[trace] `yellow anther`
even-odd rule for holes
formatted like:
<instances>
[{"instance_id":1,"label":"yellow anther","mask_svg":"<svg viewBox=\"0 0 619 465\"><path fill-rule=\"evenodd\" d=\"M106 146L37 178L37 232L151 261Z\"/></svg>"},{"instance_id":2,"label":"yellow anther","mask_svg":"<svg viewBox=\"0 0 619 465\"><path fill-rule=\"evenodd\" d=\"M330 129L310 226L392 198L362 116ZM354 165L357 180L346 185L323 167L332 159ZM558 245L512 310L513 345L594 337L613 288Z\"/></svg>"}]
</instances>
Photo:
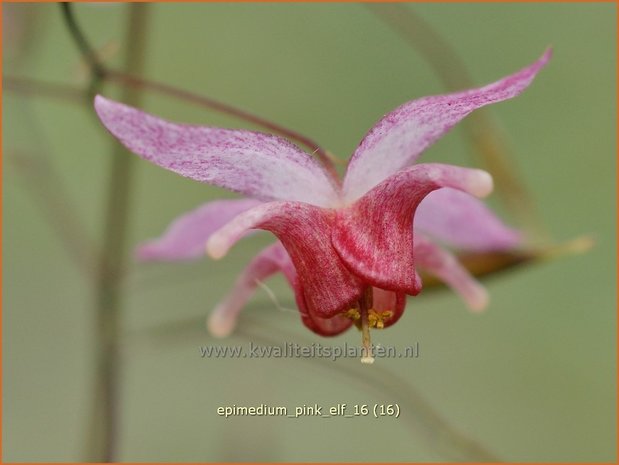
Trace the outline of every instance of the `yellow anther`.
<instances>
[{"instance_id":1,"label":"yellow anther","mask_svg":"<svg viewBox=\"0 0 619 465\"><path fill-rule=\"evenodd\" d=\"M360 309L352 308L343 313L343 315L348 318L353 319L351 320L355 321L359 320L361 316L359 310Z\"/></svg>"},{"instance_id":2,"label":"yellow anther","mask_svg":"<svg viewBox=\"0 0 619 465\"><path fill-rule=\"evenodd\" d=\"M384 329L385 321L389 319L393 316L393 311L377 311L371 308L368 313L368 321L370 328Z\"/></svg>"}]
</instances>

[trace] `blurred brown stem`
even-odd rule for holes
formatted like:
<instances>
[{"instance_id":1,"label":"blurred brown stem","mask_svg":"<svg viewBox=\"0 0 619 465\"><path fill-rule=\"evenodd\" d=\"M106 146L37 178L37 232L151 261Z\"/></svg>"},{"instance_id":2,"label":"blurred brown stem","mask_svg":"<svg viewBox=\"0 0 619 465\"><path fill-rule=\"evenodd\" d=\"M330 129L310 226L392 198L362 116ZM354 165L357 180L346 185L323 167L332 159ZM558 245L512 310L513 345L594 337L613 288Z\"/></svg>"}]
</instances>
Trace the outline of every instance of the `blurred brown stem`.
<instances>
[{"instance_id":1,"label":"blurred brown stem","mask_svg":"<svg viewBox=\"0 0 619 465\"><path fill-rule=\"evenodd\" d=\"M469 116L464 122L464 127L480 163L492 174L496 181L496 189L506 207L523 229L532 243L548 241L548 234L538 214L532 197L520 179L504 135L491 116L487 109L480 109ZM474 83L465 65L453 47L428 23L415 13L406 5L391 3L364 3L366 7L396 32L422 56L432 67L447 89L452 91L475 87Z\"/></svg>"},{"instance_id":2,"label":"blurred brown stem","mask_svg":"<svg viewBox=\"0 0 619 465\"><path fill-rule=\"evenodd\" d=\"M52 83L23 77L9 76L3 76L3 89L8 91L31 96L37 96L53 98L66 101L70 101L74 103L83 103L84 99L84 92L82 89L65 84L59 83Z\"/></svg>"},{"instance_id":3,"label":"blurred brown stem","mask_svg":"<svg viewBox=\"0 0 619 465\"><path fill-rule=\"evenodd\" d=\"M119 395L121 367L122 362L120 348L122 309L123 301L122 284L127 257L126 248L126 237L130 219L131 193L131 185L133 177L133 159L120 144L114 142L111 159L111 168L108 179L107 198L105 202L105 214L102 251L98 269L96 327L95 347L96 355L95 387L96 391L89 433L88 461L101 462L112 462L116 460L118 451L119 423ZM140 72L143 67L145 51L149 5L145 3L130 3L125 41L126 45L125 68L131 72ZM133 105L139 105L141 93L139 88L127 87L122 94L123 101Z\"/></svg>"}]
</instances>

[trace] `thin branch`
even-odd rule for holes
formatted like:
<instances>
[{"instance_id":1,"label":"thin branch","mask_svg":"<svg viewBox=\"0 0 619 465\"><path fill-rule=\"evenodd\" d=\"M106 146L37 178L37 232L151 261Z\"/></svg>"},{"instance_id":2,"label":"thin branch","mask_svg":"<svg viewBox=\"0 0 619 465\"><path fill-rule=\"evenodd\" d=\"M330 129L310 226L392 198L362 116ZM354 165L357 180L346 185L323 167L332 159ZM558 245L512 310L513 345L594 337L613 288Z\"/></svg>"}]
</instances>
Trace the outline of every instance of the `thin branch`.
<instances>
[{"instance_id":1,"label":"thin branch","mask_svg":"<svg viewBox=\"0 0 619 465\"><path fill-rule=\"evenodd\" d=\"M488 109L478 109L463 122L475 154L484 167L495 177L497 191L507 208L525 230L532 242L547 242L549 236L538 213L532 197L525 185L519 178L518 171L514 165L514 157L507 145L503 131L497 126ZM432 67L447 89L454 91L474 87L474 82L464 63L455 50L433 27L405 5L391 3L363 3L369 10L397 33L423 57Z\"/></svg>"},{"instance_id":2,"label":"thin branch","mask_svg":"<svg viewBox=\"0 0 619 465\"><path fill-rule=\"evenodd\" d=\"M95 344L94 350L96 356L93 407L89 428L88 461L101 462L114 462L118 452L119 420L119 397L121 366L120 339L123 298L122 283L126 266L126 239L130 216L130 193L133 159L120 144L115 142L113 147L106 199L103 244L99 262L97 282ZM130 3L127 26L125 67L132 72L138 72L142 69L148 16L148 4ZM91 67L93 72L89 91L94 94L107 72L98 59L75 20L71 4L62 3L61 7L66 26L85 59ZM139 105L140 88L126 87L122 99L130 104Z\"/></svg>"},{"instance_id":3,"label":"thin branch","mask_svg":"<svg viewBox=\"0 0 619 465\"><path fill-rule=\"evenodd\" d=\"M71 3L67 2L60 2L61 10L65 24L80 52L83 58L89 66L93 76L91 82L90 90L92 94L106 75L106 69L100 61L95 51L86 38L78 24L75 18Z\"/></svg>"},{"instance_id":4,"label":"thin branch","mask_svg":"<svg viewBox=\"0 0 619 465\"><path fill-rule=\"evenodd\" d=\"M187 91L167 84L149 80L132 74L114 70L106 69L103 75L103 81L107 81L136 89L150 90L191 104L200 106L209 110L229 115L271 132L279 134L303 146L318 158L335 182L339 183L339 176L334 164L340 164L344 162L319 146L315 141L295 131L241 109L206 96ZM60 99L82 104L86 95L90 95L93 91L85 94L83 90L66 84L50 83L25 77L5 76L2 83L8 91L19 93Z\"/></svg>"},{"instance_id":5,"label":"thin branch","mask_svg":"<svg viewBox=\"0 0 619 465\"><path fill-rule=\"evenodd\" d=\"M165 84L145 79L132 74L109 70L107 76L107 80L136 88L148 89L192 104L196 104L214 111L229 115L248 122L256 126L281 135L306 147L312 154L316 155L335 181L339 181L339 177L333 163L334 156L322 148L315 141L299 133L251 113L233 106L202 95L197 94Z\"/></svg>"},{"instance_id":6,"label":"thin branch","mask_svg":"<svg viewBox=\"0 0 619 465\"><path fill-rule=\"evenodd\" d=\"M102 380L105 384L106 405L109 412L105 435L106 439L104 458L107 462L115 461L118 455L119 421L119 397L121 365L122 361L120 354L121 314L123 299L122 285L127 259L127 247L126 242L130 216L134 158L118 143L114 142L111 170L108 180L108 197L106 204L103 251L98 299L99 303L100 345L103 367ZM139 72L143 69L149 16L149 4L132 3L128 5L129 11L125 41L126 49L125 68L133 72ZM139 105L141 98L141 88L126 88L122 100L132 105Z\"/></svg>"},{"instance_id":7,"label":"thin branch","mask_svg":"<svg viewBox=\"0 0 619 465\"><path fill-rule=\"evenodd\" d=\"M131 74L110 69L105 71L104 80L121 85L138 89L149 90L211 110L232 116L256 126L281 135L305 147L319 158L334 180L339 181L339 176L334 164L341 164L345 162L319 146L315 141L295 131L233 106L216 100L209 97L184 90L167 84L149 80ZM55 83L50 83L25 77L5 76L2 81L6 89L13 92L66 100L76 103L83 103L85 94L83 90L67 84Z\"/></svg>"},{"instance_id":8,"label":"thin branch","mask_svg":"<svg viewBox=\"0 0 619 465\"><path fill-rule=\"evenodd\" d=\"M62 2L61 7L65 22L75 42L93 73L93 81L91 87L91 94L101 81L108 80L135 88L147 88L192 103L196 103L210 109L239 118L257 126L282 135L306 147L319 158L335 182L339 182L339 177L333 163L334 156L322 148L315 141L292 130L248 112L208 97L198 95L164 84L144 79L135 74L112 70L106 67L100 61L95 51L86 38L76 21L70 3Z\"/></svg>"}]
</instances>

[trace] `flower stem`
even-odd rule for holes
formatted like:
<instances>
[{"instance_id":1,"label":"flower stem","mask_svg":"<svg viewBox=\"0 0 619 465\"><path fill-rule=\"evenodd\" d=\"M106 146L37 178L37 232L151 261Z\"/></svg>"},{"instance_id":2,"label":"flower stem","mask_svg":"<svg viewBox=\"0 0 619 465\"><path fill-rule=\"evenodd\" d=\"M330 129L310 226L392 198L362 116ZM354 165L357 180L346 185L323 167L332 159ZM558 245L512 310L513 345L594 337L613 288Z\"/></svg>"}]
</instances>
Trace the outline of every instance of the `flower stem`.
<instances>
[{"instance_id":1,"label":"flower stem","mask_svg":"<svg viewBox=\"0 0 619 465\"><path fill-rule=\"evenodd\" d=\"M96 285L95 384L94 406L91 415L87 448L87 460L91 462L113 462L117 456L118 446L119 381L121 359L120 346L123 295L121 286L126 268L126 236L130 215L130 191L133 169L133 160L119 144L115 143L111 158L107 198L105 202L105 210L102 252L99 258L98 277ZM130 72L139 72L143 66L145 41L146 37L148 4L131 2L128 6L129 14L127 25L125 68ZM71 6L63 2L61 6L66 24L74 40L93 71L90 92L95 92L107 72L99 62L74 18ZM140 88L128 87L123 90L122 101L138 106L141 93Z\"/></svg>"}]
</instances>

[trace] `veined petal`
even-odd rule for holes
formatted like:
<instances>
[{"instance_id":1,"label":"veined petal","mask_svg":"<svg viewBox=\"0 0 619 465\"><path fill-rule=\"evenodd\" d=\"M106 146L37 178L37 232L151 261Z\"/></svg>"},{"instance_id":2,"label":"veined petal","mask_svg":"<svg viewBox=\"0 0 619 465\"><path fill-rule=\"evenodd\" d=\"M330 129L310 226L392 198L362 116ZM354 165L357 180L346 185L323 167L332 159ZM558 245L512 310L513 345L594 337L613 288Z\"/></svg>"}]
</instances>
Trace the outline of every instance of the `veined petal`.
<instances>
[{"instance_id":1,"label":"veined petal","mask_svg":"<svg viewBox=\"0 0 619 465\"><path fill-rule=\"evenodd\" d=\"M277 252L282 258L279 263L281 269L294 292L296 304L303 323L307 328L319 335L328 337L338 335L348 329L353 323L351 319L347 318L340 314L335 314L333 317L325 318L317 313L306 305L304 293L298 275L290 257L281 243L278 242L279 251Z\"/></svg>"},{"instance_id":2,"label":"veined petal","mask_svg":"<svg viewBox=\"0 0 619 465\"><path fill-rule=\"evenodd\" d=\"M349 328L352 324L352 320L339 315L325 319L309 313L305 305L303 294L294 265L282 244L278 241L264 249L256 256L252 260L237 279L233 288L228 294L215 308L208 319L207 326L211 334L217 337L225 337L232 333L237 323L240 312L254 293L259 283L277 272L282 272L286 278L295 295L295 298L303 324L314 332L323 336L333 336L339 334Z\"/></svg>"},{"instance_id":3,"label":"veined petal","mask_svg":"<svg viewBox=\"0 0 619 465\"><path fill-rule=\"evenodd\" d=\"M296 277L296 273L288 255L282 245L278 242L267 247L254 257L237 279L232 289L223 300L219 302L209 317L207 324L210 333L217 337L224 337L229 335L235 327L241 310L254 293L258 283L277 272L282 271L292 285Z\"/></svg>"},{"instance_id":4,"label":"veined petal","mask_svg":"<svg viewBox=\"0 0 619 465\"><path fill-rule=\"evenodd\" d=\"M139 246L136 252L137 258L144 261L159 260L166 261L187 260L199 258L204 256L206 243L211 234L242 212L261 204L255 199L240 199L238 200L218 200L207 203L175 219L168 227L161 237L147 242Z\"/></svg>"},{"instance_id":5,"label":"veined petal","mask_svg":"<svg viewBox=\"0 0 619 465\"><path fill-rule=\"evenodd\" d=\"M416 208L425 196L434 190L444 187L450 187L464 191L481 198L492 191L492 178L485 171L438 164L420 164L401 170L377 186L352 205L339 211L332 238L333 244L342 259L352 272L362 278L375 287L415 295L421 290L421 282L414 268L413 249L413 218Z\"/></svg>"},{"instance_id":6,"label":"veined petal","mask_svg":"<svg viewBox=\"0 0 619 465\"><path fill-rule=\"evenodd\" d=\"M420 234L416 234L414 249L417 268L426 270L429 273L437 277L444 282L463 298L469 309L475 312L479 312L486 308L489 298L486 290L459 262L456 257L446 250L438 246Z\"/></svg>"},{"instance_id":7,"label":"veined petal","mask_svg":"<svg viewBox=\"0 0 619 465\"><path fill-rule=\"evenodd\" d=\"M421 153L467 115L478 108L515 97L528 87L537 73L552 56L549 48L538 61L516 73L483 87L451 94L423 98L406 103L382 118L368 133L362 141L350 160L343 186L345 199L350 203L395 172L415 162Z\"/></svg>"},{"instance_id":8,"label":"veined petal","mask_svg":"<svg viewBox=\"0 0 619 465\"><path fill-rule=\"evenodd\" d=\"M249 229L264 229L274 233L286 249L297 271L299 282L303 290L304 301L309 313L324 318L329 318L354 306L363 293L365 287L359 278L350 273L331 244L330 234L335 218L335 211L303 203L291 202L270 202L258 206L241 214L211 236L207 243L207 252L214 258L220 258L225 255L231 246Z\"/></svg>"},{"instance_id":9,"label":"veined petal","mask_svg":"<svg viewBox=\"0 0 619 465\"><path fill-rule=\"evenodd\" d=\"M461 250L481 251L502 250L513 248L519 244L521 236L517 231L508 227L480 200L466 193L450 188L444 188L432 192L426 196L420 204L415 215L414 228L426 234L434 239Z\"/></svg>"},{"instance_id":10,"label":"veined petal","mask_svg":"<svg viewBox=\"0 0 619 465\"><path fill-rule=\"evenodd\" d=\"M225 188L262 200L283 200L300 201L322 206L332 205L338 198L334 185L320 164L309 155L293 144L277 136L252 131L225 129L172 123L126 105L97 96L95 100L95 109L106 128L127 148L141 157L159 166L188 178Z\"/></svg>"}]
</instances>

